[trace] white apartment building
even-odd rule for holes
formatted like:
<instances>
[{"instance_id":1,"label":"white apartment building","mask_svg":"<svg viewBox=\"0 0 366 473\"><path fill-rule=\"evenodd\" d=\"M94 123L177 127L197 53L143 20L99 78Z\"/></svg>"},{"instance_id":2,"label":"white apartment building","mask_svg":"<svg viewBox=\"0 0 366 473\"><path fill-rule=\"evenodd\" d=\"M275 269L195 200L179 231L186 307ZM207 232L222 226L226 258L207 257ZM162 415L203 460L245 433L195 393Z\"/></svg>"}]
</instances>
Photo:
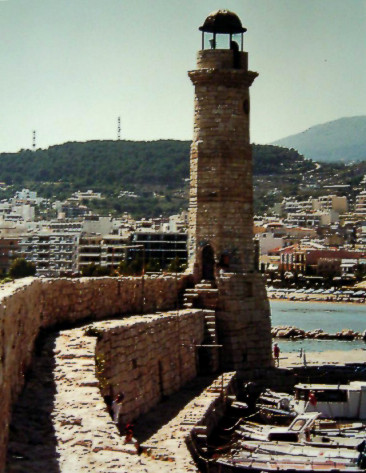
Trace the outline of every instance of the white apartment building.
<instances>
[{"instance_id":1,"label":"white apartment building","mask_svg":"<svg viewBox=\"0 0 366 473\"><path fill-rule=\"evenodd\" d=\"M56 277L63 273L71 274L76 271L77 255L77 248L80 235L75 233L62 232L40 231L40 232L28 234L23 236L20 242L20 254L28 261L33 262L36 266L36 276Z\"/></svg>"},{"instance_id":2,"label":"white apartment building","mask_svg":"<svg viewBox=\"0 0 366 473\"><path fill-rule=\"evenodd\" d=\"M299 222L299 224L308 225L312 225L311 221L317 221L316 216L320 216L320 221L322 225L338 222L340 214L345 214L348 210L348 201L346 196L326 195L315 198L310 198L305 201L299 201L294 198L284 198L282 202L276 205L274 210L280 215L287 215L287 222ZM311 218L312 213L316 214L315 218ZM296 217L297 213L301 215L301 217ZM328 217L325 213L329 213Z\"/></svg>"},{"instance_id":3,"label":"white apartment building","mask_svg":"<svg viewBox=\"0 0 366 473\"><path fill-rule=\"evenodd\" d=\"M355 209L355 213L358 215L366 215L366 189L356 196Z\"/></svg>"},{"instance_id":4,"label":"white apartment building","mask_svg":"<svg viewBox=\"0 0 366 473\"><path fill-rule=\"evenodd\" d=\"M111 217L106 217L91 215L89 216L85 216L82 223L82 232L88 234L100 234L102 235L111 233L113 226L113 222Z\"/></svg>"},{"instance_id":5,"label":"white apartment building","mask_svg":"<svg viewBox=\"0 0 366 473\"><path fill-rule=\"evenodd\" d=\"M318 210L331 210L340 214L348 212L348 200L346 196L328 195L324 195L326 196L321 196L315 199L312 199L313 210L317 211Z\"/></svg>"},{"instance_id":6,"label":"white apartment building","mask_svg":"<svg viewBox=\"0 0 366 473\"><path fill-rule=\"evenodd\" d=\"M28 189L22 189L21 191L17 191L15 194L14 198L11 200L16 201L18 201L30 203L37 205L41 203L41 202L46 199L39 197L37 197L37 192L33 191L31 191Z\"/></svg>"},{"instance_id":7,"label":"white apartment building","mask_svg":"<svg viewBox=\"0 0 366 473\"><path fill-rule=\"evenodd\" d=\"M95 192L92 190L88 190L84 192L80 191L78 191L72 194L71 200L75 199L79 201L84 200L82 199L88 200L92 200L96 199L98 200L102 199L102 197L101 193Z\"/></svg>"},{"instance_id":8,"label":"white apartment building","mask_svg":"<svg viewBox=\"0 0 366 473\"><path fill-rule=\"evenodd\" d=\"M284 245L284 238L280 237L276 237L273 233L265 232L266 233L257 234L255 238L257 239L259 243L260 255L267 255L270 250L273 250L277 248L282 248Z\"/></svg>"},{"instance_id":9,"label":"white apartment building","mask_svg":"<svg viewBox=\"0 0 366 473\"><path fill-rule=\"evenodd\" d=\"M320 225L322 221L322 215L318 213L310 212L299 212L297 213L288 213L287 217L285 220L286 224L289 225L304 227L316 227Z\"/></svg>"},{"instance_id":10,"label":"white apartment building","mask_svg":"<svg viewBox=\"0 0 366 473\"><path fill-rule=\"evenodd\" d=\"M299 201L294 197L285 197L280 204L275 204L274 211L281 216L283 216L289 213L304 212L308 212L313 210L312 199L310 198L304 201Z\"/></svg>"}]
</instances>

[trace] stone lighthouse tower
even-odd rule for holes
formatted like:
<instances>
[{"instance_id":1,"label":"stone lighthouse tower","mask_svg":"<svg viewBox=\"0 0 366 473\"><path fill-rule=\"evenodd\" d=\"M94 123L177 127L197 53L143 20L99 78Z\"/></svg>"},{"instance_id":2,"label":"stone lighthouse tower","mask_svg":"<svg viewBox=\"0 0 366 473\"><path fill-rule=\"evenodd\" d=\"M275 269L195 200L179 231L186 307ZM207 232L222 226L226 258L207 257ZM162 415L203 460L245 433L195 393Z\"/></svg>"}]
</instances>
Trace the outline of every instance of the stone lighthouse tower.
<instances>
[{"instance_id":1,"label":"stone lighthouse tower","mask_svg":"<svg viewBox=\"0 0 366 473\"><path fill-rule=\"evenodd\" d=\"M255 266L253 234L253 206L252 157L249 136L249 123L250 109L249 88L258 74L248 70L248 54L243 51L243 35L246 30L235 13L225 10L219 10L209 15L200 29L202 33L202 48L198 53L196 70L188 72L195 89L194 120L194 135L191 148L190 169L191 179L189 213L189 263L196 282L204 281L217 291L216 321L221 347L221 365L223 369L234 369L243 372L271 365L270 313L264 283Z\"/></svg>"}]
</instances>

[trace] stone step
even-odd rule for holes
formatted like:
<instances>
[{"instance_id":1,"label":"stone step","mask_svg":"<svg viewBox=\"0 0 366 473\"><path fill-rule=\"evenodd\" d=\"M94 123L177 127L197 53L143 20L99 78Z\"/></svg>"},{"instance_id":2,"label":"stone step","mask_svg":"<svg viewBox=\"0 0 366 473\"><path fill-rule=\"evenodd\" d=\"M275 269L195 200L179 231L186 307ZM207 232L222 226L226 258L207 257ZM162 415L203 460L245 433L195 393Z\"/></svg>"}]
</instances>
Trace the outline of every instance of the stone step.
<instances>
[{"instance_id":1,"label":"stone step","mask_svg":"<svg viewBox=\"0 0 366 473\"><path fill-rule=\"evenodd\" d=\"M205 334L208 335L216 334L216 328L205 328Z\"/></svg>"},{"instance_id":2,"label":"stone step","mask_svg":"<svg viewBox=\"0 0 366 473\"><path fill-rule=\"evenodd\" d=\"M195 292L200 293L206 293L215 292L213 293L217 292L217 289L216 289L209 287L205 288L207 287L195 287Z\"/></svg>"},{"instance_id":3,"label":"stone step","mask_svg":"<svg viewBox=\"0 0 366 473\"><path fill-rule=\"evenodd\" d=\"M190 302L184 302L183 305L184 308L188 309L193 308L193 304Z\"/></svg>"},{"instance_id":4,"label":"stone step","mask_svg":"<svg viewBox=\"0 0 366 473\"><path fill-rule=\"evenodd\" d=\"M194 293L195 294L184 294L184 299L196 299L200 296L199 295Z\"/></svg>"},{"instance_id":5,"label":"stone step","mask_svg":"<svg viewBox=\"0 0 366 473\"><path fill-rule=\"evenodd\" d=\"M206 326L205 331L206 333L211 334L216 334L216 328L212 327L214 328L207 328Z\"/></svg>"}]
</instances>

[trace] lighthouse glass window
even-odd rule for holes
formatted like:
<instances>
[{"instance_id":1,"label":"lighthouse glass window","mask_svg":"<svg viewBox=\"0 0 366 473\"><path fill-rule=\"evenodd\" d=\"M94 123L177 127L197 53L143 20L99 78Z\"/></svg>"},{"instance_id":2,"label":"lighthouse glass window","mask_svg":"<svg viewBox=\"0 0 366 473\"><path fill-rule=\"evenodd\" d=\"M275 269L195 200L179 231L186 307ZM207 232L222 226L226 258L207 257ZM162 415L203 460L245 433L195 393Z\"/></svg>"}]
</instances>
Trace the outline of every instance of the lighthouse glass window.
<instances>
[{"instance_id":1,"label":"lighthouse glass window","mask_svg":"<svg viewBox=\"0 0 366 473\"><path fill-rule=\"evenodd\" d=\"M233 34L230 40L230 34L216 34L216 36L212 33L204 33L203 40L204 41L203 45L204 49L232 49L231 41L237 44L239 50L241 46L241 34Z\"/></svg>"},{"instance_id":2,"label":"lighthouse glass window","mask_svg":"<svg viewBox=\"0 0 366 473\"><path fill-rule=\"evenodd\" d=\"M230 35L226 34L217 34L216 37L216 49L230 49Z\"/></svg>"}]
</instances>

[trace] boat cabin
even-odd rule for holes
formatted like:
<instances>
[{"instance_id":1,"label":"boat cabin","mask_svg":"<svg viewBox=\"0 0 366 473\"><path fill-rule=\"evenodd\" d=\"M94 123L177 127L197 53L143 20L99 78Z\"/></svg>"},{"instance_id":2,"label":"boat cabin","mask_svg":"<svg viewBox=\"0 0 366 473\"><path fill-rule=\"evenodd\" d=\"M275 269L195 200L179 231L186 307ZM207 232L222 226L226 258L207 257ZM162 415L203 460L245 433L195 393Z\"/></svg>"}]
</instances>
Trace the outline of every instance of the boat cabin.
<instances>
[{"instance_id":1,"label":"boat cabin","mask_svg":"<svg viewBox=\"0 0 366 473\"><path fill-rule=\"evenodd\" d=\"M366 382L354 381L346 385L314 384L299 384L294 387L294 395L293 408L299 415L308 412L317 412L326 417L335 418L366 419Z\"/></svg>"},{"instance_id":2,"label":"boat cabin","mask_svg":"<svg viewBox=\"0 0 366 473\"><path fill-rule=\"evenodd\" d=\"M276 427L270 429L267 436L267 440L272 441L276 441L297 442L301 441L306 440L315 421L319 415L318 413L304 413L304 414L297 416L293 421L288 427Z\"/></svg>"}]
</instances>

